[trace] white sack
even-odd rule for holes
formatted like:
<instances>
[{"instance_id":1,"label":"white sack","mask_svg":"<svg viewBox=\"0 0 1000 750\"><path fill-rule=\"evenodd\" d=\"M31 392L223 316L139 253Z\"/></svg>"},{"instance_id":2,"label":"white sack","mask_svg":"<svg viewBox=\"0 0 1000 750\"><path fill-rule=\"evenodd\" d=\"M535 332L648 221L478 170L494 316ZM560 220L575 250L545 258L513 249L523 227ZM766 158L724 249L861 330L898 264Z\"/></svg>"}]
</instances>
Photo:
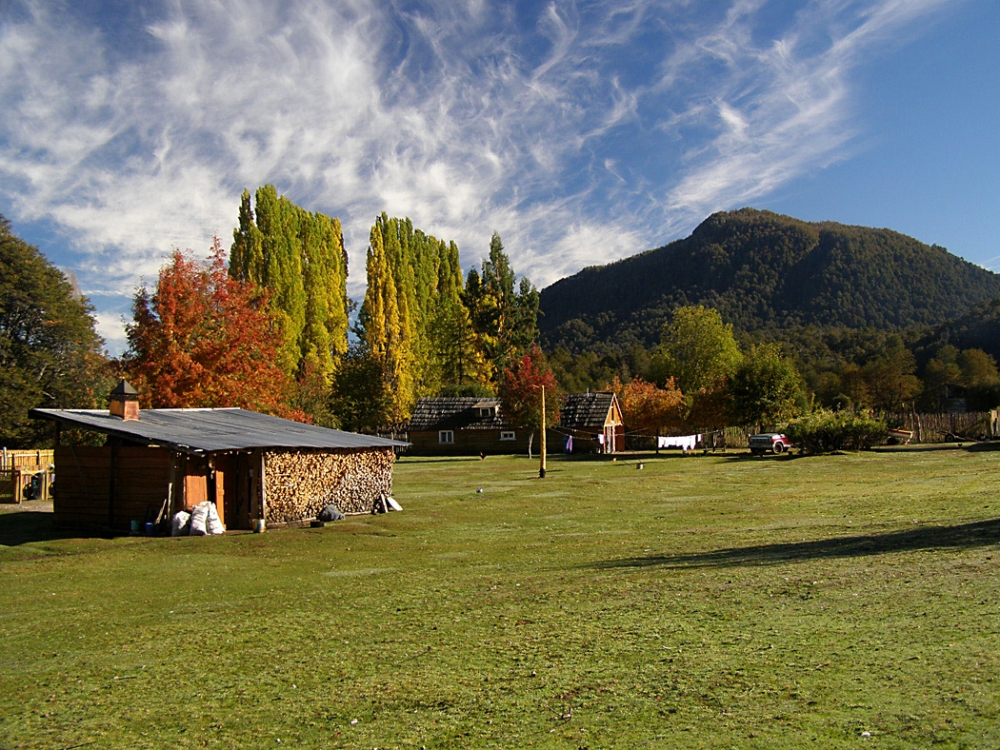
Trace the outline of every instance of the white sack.
<instances>
[{"instance_id":1,"label":"white sack","mask_svg":"<svg viewBox=\"0 0 1000 750\"><path fill-rule=\"evenodd\" d=\"M190 521L190 535L195 536L202 536L207 534L207 530L208 506L210 505L207 501L199 504L192 509Z\"/></svg>"},{"instance_id":2,"label":"white sack","mask_svg":"<svg viewBox=\"0 0 1000 750\"><path fill-rule=\"evenodd\" d=\"M216 506L212 503L208 503L207 522L206 526L208 535L220 535L225 532L225 528L219 516Z\"/></svg>"},{"instance_id":3,"label":"white sack","mask_svg":"<svg viewBox=\"0 0 1000 750\"><path fill-rule=\"evenodd\" d=\"M171 536L177 536L188 535L190 531L190 525L191 515L185 511L179 511L172 517L171 524Z\"/></svg>"}]
</instances>

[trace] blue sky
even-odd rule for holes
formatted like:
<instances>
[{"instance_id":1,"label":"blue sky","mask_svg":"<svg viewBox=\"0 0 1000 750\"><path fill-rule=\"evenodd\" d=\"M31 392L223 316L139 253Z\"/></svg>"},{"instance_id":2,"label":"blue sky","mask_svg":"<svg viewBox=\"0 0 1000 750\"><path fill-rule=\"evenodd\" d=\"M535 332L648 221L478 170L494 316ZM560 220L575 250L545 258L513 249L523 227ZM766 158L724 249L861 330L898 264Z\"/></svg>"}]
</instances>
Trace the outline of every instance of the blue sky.
<instances>
[{"instance_id":1,"label":"blue sky","mask_svg":"<svg viewBox=\"0 0 1000 750\"><path fill-rule=\"evenodd\" d=\"M214 234L229 242L242 190L270 182L297 204L341 218L350 255L349 293L361 300L368 231L377 213L409 217L424 231L458 243L466 270L487 252L491 233L499 230L515 269L542 287L585 266L610 262L686 235L711 212L751 205L803 218L893 228L994 270L1000 269L1000 3L995 0L818 0L814 2L608 0L531 2L326 0L83 1L3 0L0 4L0 213L56 264L73 273L98 310L99 328L114 351L122 346L121 318L138 283L151 280L174 247L206 253Z\"/></svg>"}]
</instances>

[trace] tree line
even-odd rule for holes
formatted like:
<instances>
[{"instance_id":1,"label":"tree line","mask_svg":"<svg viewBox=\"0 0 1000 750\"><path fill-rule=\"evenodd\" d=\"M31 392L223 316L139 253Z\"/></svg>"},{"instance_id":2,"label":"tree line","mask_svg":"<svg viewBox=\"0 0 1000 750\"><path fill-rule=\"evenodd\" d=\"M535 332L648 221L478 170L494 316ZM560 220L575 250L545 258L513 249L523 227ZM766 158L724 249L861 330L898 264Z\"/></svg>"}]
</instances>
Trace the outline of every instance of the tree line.
<instances>
[{"instance_id":1,"label":"tree line","mask_svg":"<svg viewBox=\"0 0 1000 750\"><path fill-rule=\"evenodd\" d=\"M225 255L217 245L206 269L193 268L190 257L179 253L161 273L155 291L139 290L128 330L129 348L120 363L148 406L164 406L157 371L170 346L189 349L182 358L192 358L191 344L206 337L184 335L182 325L161 326L160 319L178 307L173 277L203 273L211 282L201 290L216 302L179 306L199 310L198 325L231 338L230 349L238 352L226 366L239 371L245 362L262 362L262 370L278 369L262 379L217 378L230 384L225 391L189 390L189 406L249 405L327 426L356 430L398 429L407 422L418 397L429 395L496 392L506 366L526 350L537 335L538 293L527 278L518 283L499 234L493 233L487 257L463 279L457 243L439 239L415 227L410 219L379 215L371 228L365 266L367 288L352 328L350 321L354 305L346 293L348 264L339 220L306 211L266 185L242 197L228 262L228 294L224 305L218 301L219 277ZM153 333L162 340L157 350L144 343Z\"/></svg>"},{"instance_id":2,"label":"tree line","mask_svg":"<svg viewBox=\"0 0 1000 750\"><path fill-rule=\"evenodd\" d=\"M424 233L408 219L377 215L371 228L365 266L367 290L359 305L347 297L348 259L339 220L300 208L268 185L242 194L230 247L216 239L205 262L177 250L152 285L139 288L134 297L126 351L118 360L105 358L88 301L37 250L12 235L6 221L0 221L0 408L6 416L2 439L10 447L42 444L47 436L25 414L30 406L100 407L115 377L126 376L138 387L144 407L238 406L332 427L366 431L402 428L419 396L501 395L507 416L525 427L536 427L539 389L545 385L550 425L558 416L558 393L608 388L618 393L631 429L655 436L739 424L753 429L779 426L789 418L821 409L863 414L940 410L957 393L973 408L991 408L1000 403L1000 377L992 355L975 346L958 347L959 333L894 332L873 328L798 326L740 332L711 305L677 305L668 312L655 344L608 347L598 343L578 352L559 346L544 352L538 344L539 294L527 278L518 279L497 232L480 264L463 276L457 244ZM963 319L961 330L979 330L974 321ZM986 314L992 322L999 307L987 305Z\"/></svg>"}]
</instances>

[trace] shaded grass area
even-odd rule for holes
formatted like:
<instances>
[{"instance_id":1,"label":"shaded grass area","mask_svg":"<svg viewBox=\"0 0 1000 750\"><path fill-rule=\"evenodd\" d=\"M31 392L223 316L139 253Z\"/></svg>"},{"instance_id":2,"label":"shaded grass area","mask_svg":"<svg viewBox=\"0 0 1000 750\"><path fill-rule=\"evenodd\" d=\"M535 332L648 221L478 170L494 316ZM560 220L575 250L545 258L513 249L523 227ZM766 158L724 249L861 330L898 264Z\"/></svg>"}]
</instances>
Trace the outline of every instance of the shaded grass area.
<instances>
[{"instance_id":1,"label":"shaded grass area","mask_svg":"<svg viewBox=\"0 0 1000 750\"><path fill-rule=\"evenodd\" d=\"M5 589L0 610L0 747L278 747L526 747L836 748L991 747L1000 745L1000 577L1000 508L993 490L996 454L936 451L749 461L716 456L644 458L642 472L630 461L551 460L547 480L537 480L537 464L520 458L399 462L395 494L405 512L351 519L329 527L211 538L72 539L32 532L18 537L0 516L1 568Z\"/></svg>"}]
</instances>

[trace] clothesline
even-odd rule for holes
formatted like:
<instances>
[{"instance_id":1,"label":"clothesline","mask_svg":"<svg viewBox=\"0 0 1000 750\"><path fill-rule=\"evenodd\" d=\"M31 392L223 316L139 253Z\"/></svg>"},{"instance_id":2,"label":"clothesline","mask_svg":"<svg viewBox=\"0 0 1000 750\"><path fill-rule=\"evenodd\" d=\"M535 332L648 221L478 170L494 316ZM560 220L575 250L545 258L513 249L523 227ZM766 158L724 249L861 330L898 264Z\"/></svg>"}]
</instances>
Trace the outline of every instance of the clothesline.
<instances>
[{"instance_id":1,"label":"clothesline","mask_svg":"<svg viewBox=\"0 0 1000 750\"><path fill-rule=\"evenodd\" d=\"M662 437L657 437L657 448L680 448L685 451L694 450L702 438L702 434L691 434L693 435Z\"/></svg>"}]
</instances>

